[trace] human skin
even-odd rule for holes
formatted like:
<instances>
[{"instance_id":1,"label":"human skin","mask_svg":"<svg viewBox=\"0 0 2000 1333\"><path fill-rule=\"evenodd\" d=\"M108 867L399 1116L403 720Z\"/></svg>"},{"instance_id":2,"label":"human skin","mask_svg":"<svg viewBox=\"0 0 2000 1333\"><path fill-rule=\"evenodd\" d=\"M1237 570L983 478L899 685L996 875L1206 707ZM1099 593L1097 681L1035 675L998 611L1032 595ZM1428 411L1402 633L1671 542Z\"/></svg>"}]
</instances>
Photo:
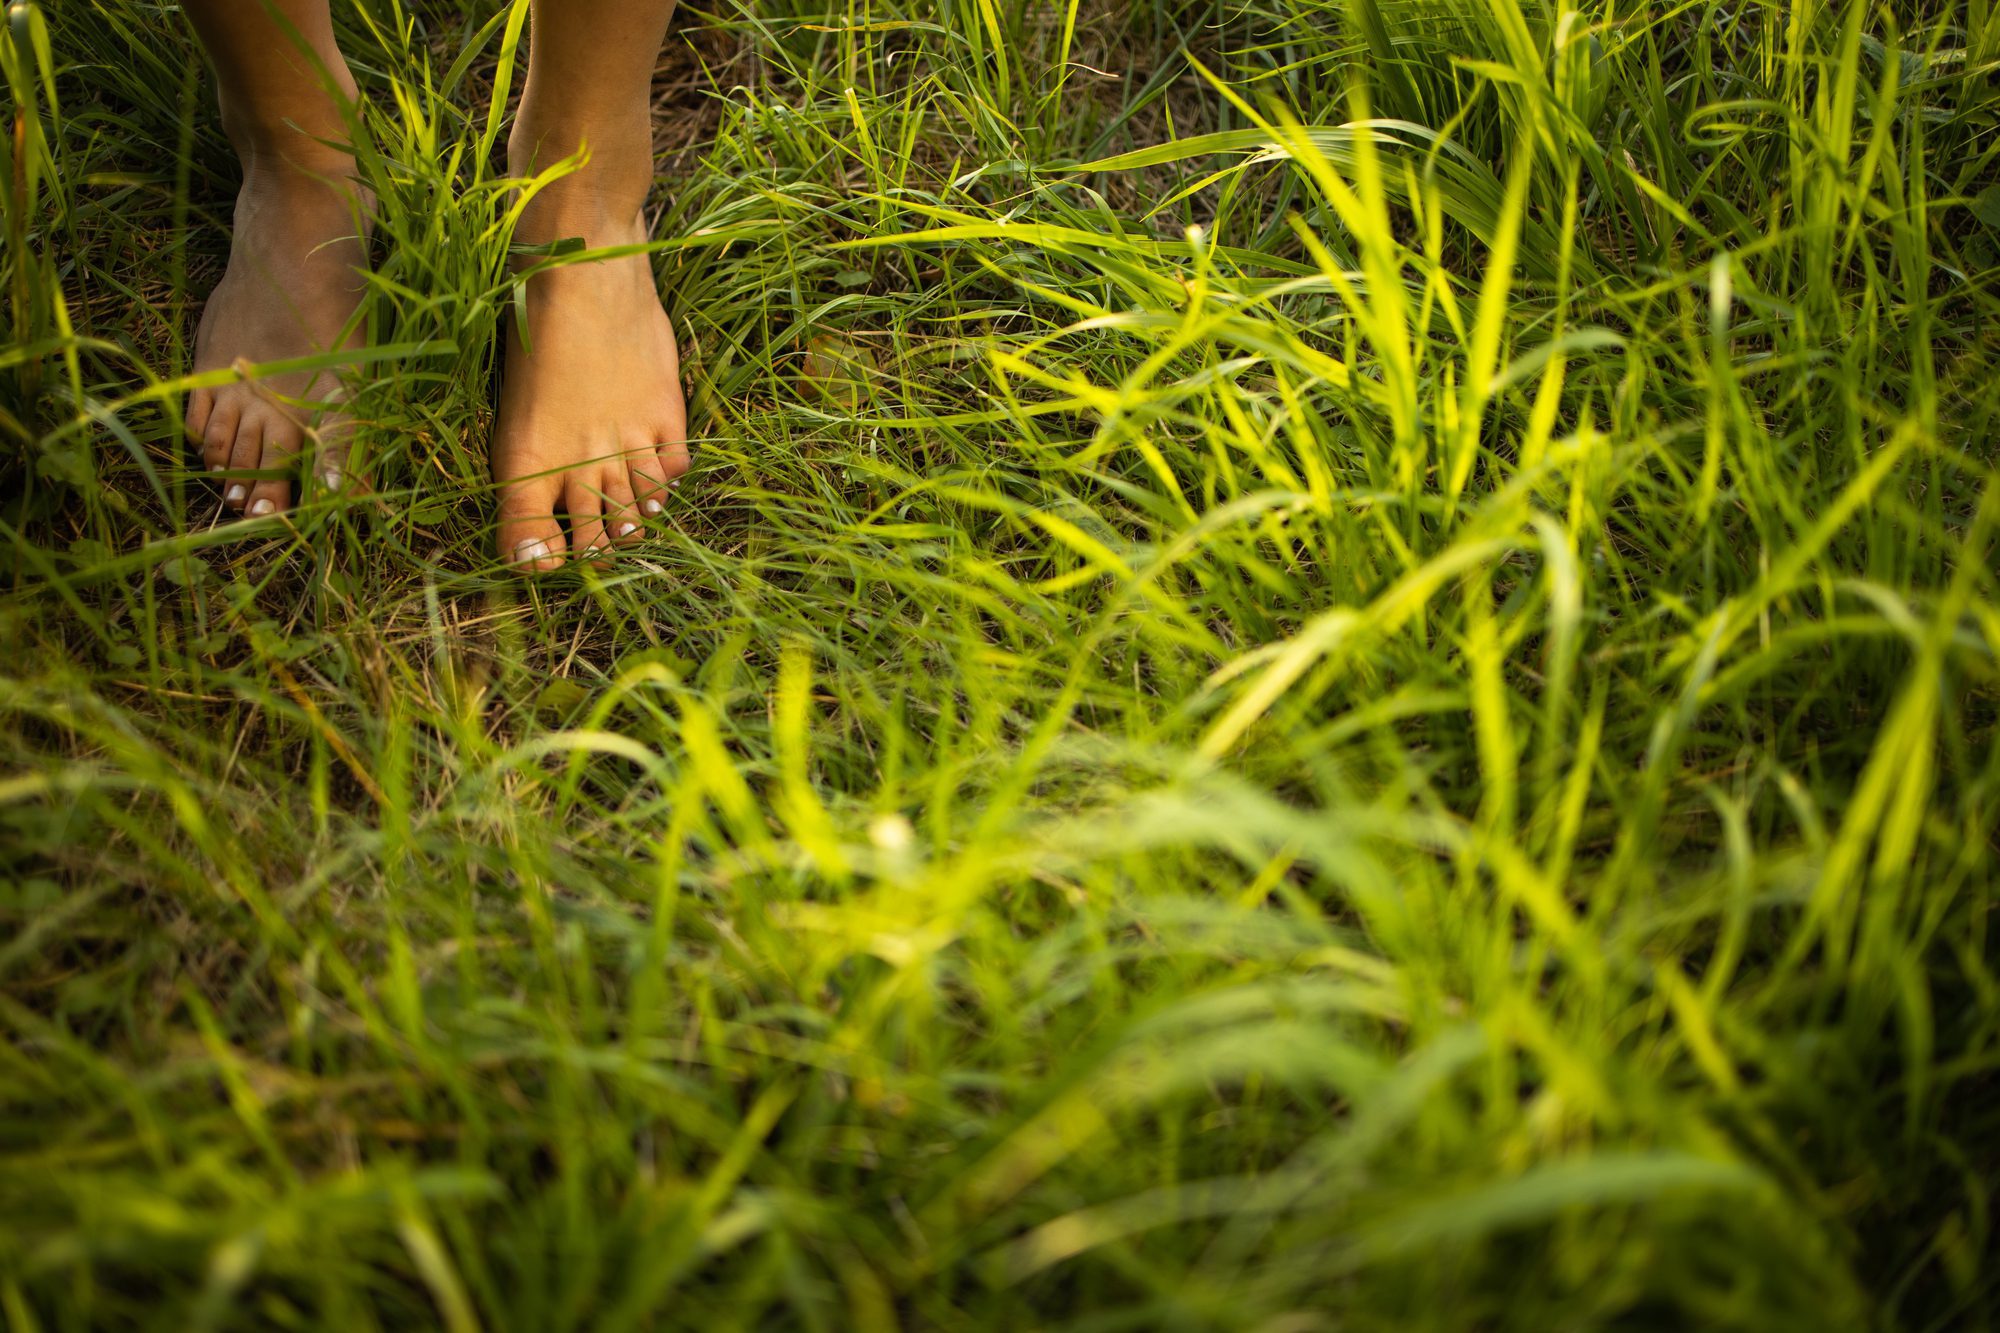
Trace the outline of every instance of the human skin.
<instances>
[{"instance_id":1,"label":"human skin","mask_svg":"<svg viewBox=\"0 0 2000 1333\"><path fill-rule=\"evenodd\" d=\"M546 570L638 539L688 465L677 343L645 254L550 266L528 279L525 340L509 320L500 402L488 456L499 496L498 555L517 571ZM203 313L194 361L197 372L276 361L356 346L366 244L356 223L368 204L355 182L342 108L357 92L335 39L328 0L188 0L187 10L217 72L223 125L243 164L229 264ZM652 180L650 82L675 0L535 0L531 7L529 71L509 142L510 171L526 179L580 154L581 165L534 189L522 209L515 240L531 245L578 237L589 251L644 242L643 205ZM187 424L210 469L224 472L225 502L254 518L281 511L292 502L297 459L308 457L323 486L351 485L346 444L351 428L331 372L243 378L191 394Z\"/></svg>"}]
</instances>

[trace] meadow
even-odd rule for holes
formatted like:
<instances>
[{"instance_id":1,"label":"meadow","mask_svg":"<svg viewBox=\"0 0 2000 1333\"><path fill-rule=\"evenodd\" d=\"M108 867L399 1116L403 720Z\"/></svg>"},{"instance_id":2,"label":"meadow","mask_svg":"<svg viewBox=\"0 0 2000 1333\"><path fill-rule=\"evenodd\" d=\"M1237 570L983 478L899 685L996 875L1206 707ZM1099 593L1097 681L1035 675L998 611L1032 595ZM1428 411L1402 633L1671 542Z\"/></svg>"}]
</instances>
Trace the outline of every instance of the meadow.
<instances>
[{"instance_id":1,"label":"meadow","mask_svg":"<svg viewBox=\"0 0 2000 1333\"><path fill-rule=\"evenodd\" d=\"M375 489L230 522L180 429L194 318L222 263L235 169L182 15L155 0L15 0L0 40L12 117L0 153L0 568L0 1324L8 1329L903 1330L1991 1329L1999 1318L2000 986L1993 935L2000 820L2000 7L1989 0L722 0L684 7L657 79L656 270L688 361L695 467L642 546L529 581L495 568L486 463L495 339L521 281L501 145L520 80L523 2L339 0L360 174L376 194L368 353L344 361Z\"/></svg>"}]
</instances>

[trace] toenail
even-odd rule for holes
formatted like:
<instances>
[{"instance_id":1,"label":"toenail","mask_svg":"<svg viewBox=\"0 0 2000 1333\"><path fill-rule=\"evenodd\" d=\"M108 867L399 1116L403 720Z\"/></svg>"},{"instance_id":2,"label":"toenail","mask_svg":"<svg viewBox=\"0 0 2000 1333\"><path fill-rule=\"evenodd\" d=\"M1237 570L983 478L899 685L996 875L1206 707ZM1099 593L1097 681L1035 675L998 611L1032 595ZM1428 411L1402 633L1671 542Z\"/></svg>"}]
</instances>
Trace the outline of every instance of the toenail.
<instances>
[{"instance_id":1,"label":"toenail","mask_svg":"<svg viewBox=\"0 0 2000 1333\"><path fill-rule=\"evenodd\" d=\"M328 469L320 473L320 479L323 486L330 491L336 491L340 489L342 481L341 473L333 469Z\"/></svg>"},{"instance_id":2,"label":"toenail","mask_svg":"<svg viewBox=\"0 0 2000 1333\"><path fill-rule=\"evenodd\" d=\"M663 505L661 501L655 498L647 498L641 506L648 515L659 515L663 510Z\"/></svg>"},{"instance_id":3,"label":"toenail","mask_svg":"<svg viewBox=\"0 0 2000 1333\"><path fill-rule=\"evenodd\" d=\"M638 525L631 522L624 522L618 525L615 535L621 538L630 536L638 531Z\"/></svg>"},{"instance_id":4,"label":"toenail","mask_svg":"<svg viewBox=\"0 0 2000 1333\"><path fill-rule=\"evenodd\" d=\"M271 513L275 507L274 502L269 499L260 499L250 506L249 513L250 517L260 517Z\"/></svg>"},{"instance_id":5,"label":"toenail","mask_svg":"<svg viewBox=\"0 0 2000 1333\"><path fill-rule=\"evenodd\" d=\"M208 471L212 473L219 473L226 470L226 465L218 463L210 466Z\"/></svg>"},{"instance_id":6,"label":"toenail","mask_svg":"<svg viewBox=\"0 0 2000 1333\"><path fill-rule=\"evenodd\" d=\"M517 544L514 552L516 565L536 565L552 555L552 549L547 539L528 539Z\"/></svg>"},{"instance_id":7,"label":"toenail","mask_svg":"<svg viewBox=\"0 0 2000 1333\"><path fill-rule=\"evenodd\" d=\"M247 494L247 488L242 484L238 483L229 487L226 493L226 501L232 504L240 503Z\"/></svg>"},{"instance_id":8,"label":"toenail","mask_svg":"<svg viewBox=\"0 0 2000 1333\"><path fill-rule=\"evenodd\" d=\"M673 478L668 484L670 489L674 489L678 487L680 483L681 478Z\"/></svg>"}]
</instances>

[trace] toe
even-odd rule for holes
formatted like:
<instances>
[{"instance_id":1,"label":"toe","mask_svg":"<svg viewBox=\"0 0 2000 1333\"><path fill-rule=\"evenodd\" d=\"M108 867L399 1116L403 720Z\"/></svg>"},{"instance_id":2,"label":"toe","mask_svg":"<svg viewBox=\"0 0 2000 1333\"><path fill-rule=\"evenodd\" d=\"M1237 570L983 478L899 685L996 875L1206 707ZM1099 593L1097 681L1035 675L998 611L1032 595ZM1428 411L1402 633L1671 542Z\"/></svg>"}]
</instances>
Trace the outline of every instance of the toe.
<instances>
[{"instance_id":1,"label":"toe","mask_svg":"<svg viewBox=\"0 0 2000 1333\"><path fill-rule=\"evenodd\" d=\"M225 471L231 464L231 457L241 414L233 404L214 405L204 420L201 441L203 463L210 472Z\"/></svg>"},{"instance_id":2,"label":"toe","mask_svg":"<svg viewBox=\"0 0 2000 1333\"><path fill-rule=\"evenodd\" d=\"M215 406L213 393L207 389L196 389L190 396L184 425L187 437L200 448L203 441L207 425Z\"/></svg>"},{"instance_id":3,"label":"toe","mask_svg":"<svg viewBox=\"0 0 2000 1333\"><path fill-rule=\"evenodd\" d=\"M685 446L677 442L655 446L636 458L631 470L635 493L642 513L648 517L656 517L664 512L671 489L689 469L689 459Z\"/></svg>"},{"instance_id":4,"label":"toe","mask_svg":"<svg viewBox=\"0 0 2000 1333\"><path fill-rule=\"evenodd\" d=\"M501 482L498 534L500 560L522 574L558 568L563 563L566 544L563 531L555 516L556 504L562 490L562 479L551 474Z\"/></svg>"},{"instance_id":5,"label":"toe","mask_svg":"<svg viewBox=\"0 0 2000 1333\"><path fill-rule=\"evenodd\" d=\"M580 558L596 561L609 552L610 546L603 520L605 500L598 475L573 475L568 481L565 493L565 508L569 518L571 550Z\"/></svg>"},{"instance_id":6,"label":"toe","mask_svg":"<svg viewBox=\"0 0 2000 1333\"><path fill-rule=\"evenodd\" d=\"M603 501L603 522L612 545L628 545L644 537L642 517L635 494L635 478L623 460L606 468L600 479Z\"/></svg>"},{"instance_id":7,"label":"toe","mask_svg":"<svg viewBox=\"0 0 2000 1333\"><path fill-rule=\"evenodd\" d=\"M266 421L265 414L254 405L242 412L228 448L226 465L231 473L254 473L263 466L263 440ZM242 511L247 508L251 491L258 483L254 476L232 476L225 482L225 501L234 509Z\"/></svg>"},{"instance_id":8,"label":"toe","mask_svg":"<svg viewBox=\"0 0 2000 1333\"><path fill-rule=\"evenodd\" d=\"M657 451L661 468L670 487L676 484L690 469L690 456L685 444L677 440L661 444Z\"/></svg>"},{"instance_id":9,"label":"toe","mask_svg":"<svg viewBox=\"0 0 2000 1333\"><path fill-rule=\"evenodd\" d=\"M266 418L264 423L260 455L257 467L265 473L282 473L290 467L303 442L300 430L296 423L286 418ZM287 475L261 477L250 487L245 510L248 517L257 518L284 511L290 504L290 481Z\"/></svg>"},{"instance_id":10,"label":"toe","mask_svg":"<svg viewBox=\"0 0 2000 1333\"><path fill-rule=\"evenodd\" d=\"M331 494L349 490L359 492L367 489L366 477L356 465L352 448L354 422L345 414L323 420L317 431L317 442L312 462L312 470L317 483L324 492Z\"/></svg>"},{"instance_id":11,"label":"toe","mask_svg":"<svg viewBox=\"0 0 2000 1333\"><path fill-rule=\"evenodd\" d=\"M636 503L644 517L654 517L663 512L670 478L663 467L658 451L650 449L632 457L629 464L629 476Z\"/></svg>"}]
</instances>

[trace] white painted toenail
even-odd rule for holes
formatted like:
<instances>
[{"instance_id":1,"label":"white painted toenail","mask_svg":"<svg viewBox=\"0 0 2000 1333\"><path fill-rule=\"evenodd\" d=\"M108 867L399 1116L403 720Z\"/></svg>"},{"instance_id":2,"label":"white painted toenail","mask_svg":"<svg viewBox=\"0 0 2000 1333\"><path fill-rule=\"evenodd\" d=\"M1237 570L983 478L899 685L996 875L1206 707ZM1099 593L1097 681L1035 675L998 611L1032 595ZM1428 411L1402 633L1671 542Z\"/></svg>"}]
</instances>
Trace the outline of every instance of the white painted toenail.
<instances>
[{"instance_id":1,"label":"white painted toenail","mask_svg":"<svg viewBox=\"0 0 2000 1333\"><path fill-rule=\"evenodd\" d=\"M274 502L267 498L259 500L250 506L249 513L250 517L261 517L270 513L275 509Z\"/></svg>"},{"instance_id":2,"label":"white painted toenail","mask_svg":"<svg viewBox=\"0 0 2000 1333\"><path fill-rule=\"evenodd\" d=\"M226 470L226 464L214 464L209 467L208 471L212 473L219 473Z\"/></svg>"},{"instance_id":3,"label":"white painted toenail","mask_svg":"<svg viewBox=\"0 0 2000 1333\"><path fill-rule=\"evenodd\" d=\"M638 531L638 525L631 522L625 522L618 525L615 535L621 538L629 536Z\"/></svg>"},{"instance_id":4,"label":"white painted toenail","mask_svg":"<svg viewBox=\"0 0 2000 1333\"><path fill-rule=\"evenodd\" d=\"M239 503L247 496L247 488L242 484L238 483L229 487L226 493L226 501L232 504Z\"/></svg>"},{"instance_id":5,"label":"white painted toenail","mask_svg":"<svg viewBox=\"0 0 2000 1333\"><path fill-rule=\"evenodd\" d=\"M671 479L668 484L670 489L674 489L678 487L680 483L680 478Z\"/></svg>"},{"instance_id":6,"label":"white painted toenail","mask_svg":"<svg viewBox=\"0 0 2000 1333\"><path fill-rule=\"evenodd\" d=\"M655 498L647 498L641 506L646 514L655 516L663 512L663 505L661 501Z\"/></svg>"},{"instance_id":7,"label":"white painted toenail","mask_svg":"<svg viewBox=\"0 0 2000 1333\"><path fill-rule=\"evenodd\" d=\"M547 539L529 539L518 543L515 549L515 563L522 565L535 565L550 557L553 551Z\"/></svg>"},{"instance_id":8,"label":"white painted toenail","mask_svg":"<svg viewBox=\"0 0 2000 1333\"><path fill-rule=\"evenodd\" d=\"M320 479L323 486L330 491L337 491L341 488L342 479L341 475L337 470L329 469L320 473Z\"/></svg>"}]
</instances>

